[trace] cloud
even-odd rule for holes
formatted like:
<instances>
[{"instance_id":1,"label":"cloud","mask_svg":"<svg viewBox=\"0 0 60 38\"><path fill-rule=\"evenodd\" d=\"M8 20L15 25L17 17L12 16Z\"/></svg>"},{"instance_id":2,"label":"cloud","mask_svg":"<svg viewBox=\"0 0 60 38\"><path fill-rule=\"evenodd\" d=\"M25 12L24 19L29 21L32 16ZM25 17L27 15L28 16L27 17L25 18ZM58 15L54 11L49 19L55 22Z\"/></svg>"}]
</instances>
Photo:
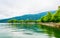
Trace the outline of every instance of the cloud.
<instances>
[{"instance_id":1,"label":"cloud","mask_svg":"<svg viewBox=\"0 0 60 38\"><path fill-rule=\"evenodd\" d=\"M60 4L60 0L0 0L0 19L8 18L12 17L19 16L27 14L34 14L39 13L43 11L56 10L57 8Z\"/></svg>"}]
</instances>

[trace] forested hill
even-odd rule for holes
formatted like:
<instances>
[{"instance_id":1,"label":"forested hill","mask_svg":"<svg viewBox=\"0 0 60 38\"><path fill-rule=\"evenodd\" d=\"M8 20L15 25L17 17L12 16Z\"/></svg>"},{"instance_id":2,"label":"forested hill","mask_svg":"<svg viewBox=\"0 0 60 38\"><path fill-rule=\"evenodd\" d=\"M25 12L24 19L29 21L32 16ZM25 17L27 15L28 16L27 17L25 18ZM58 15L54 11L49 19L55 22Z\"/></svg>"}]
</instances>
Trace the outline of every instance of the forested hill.
<instances>
[{"instance_id":1,"label":"forested hill","mask_svg":"<svg viewBox=\"0 0 60 38\"><path fill-rule=\"evenodd\" d=\"M29 20L29 21L32 20L30 21L34 20L35 20L35 21L39 19L47 14L47 10L46 12L42 12L37 14L31 14L20 16L18 16L6 19L2 19L1 18L0 23L7 23L11 21L15 22L16 20L18 22L22 20L24 21ZM56 11L51 11L53 13Z\"/></svg>"},{"instance_id":2,"label":"forested hill","mask_svg":"<svg viewBox=\"0 0 60 38\"><path fill-rule=\"evenodd\" d=\"M21 16L14 17L12 18L4 19L0 20L0 23L6 23L10 22L14 21L12 22L17 22L17 23L23 20L23 22L26 21L31 21L44 22L60 22L60 5L57 10L53 11L44 12L37 14L32 14Z\"/></svg>"}]
</instances>

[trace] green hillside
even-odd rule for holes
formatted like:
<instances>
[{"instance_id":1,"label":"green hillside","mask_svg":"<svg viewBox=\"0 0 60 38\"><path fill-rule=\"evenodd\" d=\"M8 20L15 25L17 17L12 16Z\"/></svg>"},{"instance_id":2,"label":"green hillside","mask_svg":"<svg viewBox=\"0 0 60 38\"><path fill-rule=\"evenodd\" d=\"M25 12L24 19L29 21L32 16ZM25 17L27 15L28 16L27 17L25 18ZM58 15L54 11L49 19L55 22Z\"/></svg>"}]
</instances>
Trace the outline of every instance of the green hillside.
<instances>
[{"instance_id":1,"label":"green hillside","mask_svg":"<svg viewBox=\"0 0 60 38\"><path fill-rule=\"evenodd\" d=\"M38 19L38 21L43 22L60 22L60 7L59 5L58 10L55 10L57 11L53 14L50 13L52 12L48 12L47 15L42 17L43 18Z\"/></svg>"},{"instance_id":2,"label":"green hillside","mask_svg":"<svg viewBox=\"0 0 60 38\"><path fill-rule=\"evenodd\" d=\"M28 23L35 22L35 23L42 22L60 22L60 7L59 5L58 10L56 10L56 12L52 14L52 12L48 11L50 12L46 12L48 13L44 16L36 20L19 20L15 19L11 20L8 20L8 23L26 23L30 22ZM37 15L37 17L38 17L38 16Z\"/></svg>"}]
</instances>

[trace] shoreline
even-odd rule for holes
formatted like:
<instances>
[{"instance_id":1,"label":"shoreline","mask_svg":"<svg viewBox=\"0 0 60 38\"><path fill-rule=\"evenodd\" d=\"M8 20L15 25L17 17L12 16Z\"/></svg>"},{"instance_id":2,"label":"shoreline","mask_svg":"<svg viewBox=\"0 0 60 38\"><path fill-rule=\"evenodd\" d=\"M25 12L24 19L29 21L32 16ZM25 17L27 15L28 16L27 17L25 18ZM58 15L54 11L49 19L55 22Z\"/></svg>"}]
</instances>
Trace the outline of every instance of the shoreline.
<instances>
[{"instance_id":1,"label":"shoreline","mask_svg":"<svg viewBox=\"0 0 60 38\"><path fill-rule=\"evenodd\" d=\"M32 22L33 23L0 23L1 24L39 24L47 26L54 27L60 28L60 23L55 23L51 22L45 23L41 22L39 23L40 22L36 23Z\"/></svg>"},{"instance_id":2,"label":"shoreline","mask_svg":"<svg viewBox=\"0 0 60 38\"><path fill-rule=\"evenodd\" d=\"M60 28L60 23L41 23L39 24L44 25L52 27Z\"/></svg>"}]
</instances>

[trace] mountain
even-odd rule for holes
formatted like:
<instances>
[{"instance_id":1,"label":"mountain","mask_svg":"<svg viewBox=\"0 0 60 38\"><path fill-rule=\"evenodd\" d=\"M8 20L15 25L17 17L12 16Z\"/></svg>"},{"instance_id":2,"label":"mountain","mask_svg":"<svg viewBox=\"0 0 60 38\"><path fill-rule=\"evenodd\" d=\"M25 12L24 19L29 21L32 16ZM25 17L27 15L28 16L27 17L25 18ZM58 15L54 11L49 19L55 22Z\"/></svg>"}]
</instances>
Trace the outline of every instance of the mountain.
<instances>
[{"instance_id":1,"label":"mountain","mask_svg":"<svg viewBox=\"0 0 60 38\"><path fill-rule=\"evenodd\" d=\"M9 19L10 20L15 20L13 19L20 20L37 20L41 18L41 17L46 15L48 13L46 12L41 12L43 13L35 14L31 14L20 16L18 16L6 19L2 19L1 18L0 23L7 23ZM53 15L53 13L56 11L51 11Z\"/></svg>"}]
</instances>

